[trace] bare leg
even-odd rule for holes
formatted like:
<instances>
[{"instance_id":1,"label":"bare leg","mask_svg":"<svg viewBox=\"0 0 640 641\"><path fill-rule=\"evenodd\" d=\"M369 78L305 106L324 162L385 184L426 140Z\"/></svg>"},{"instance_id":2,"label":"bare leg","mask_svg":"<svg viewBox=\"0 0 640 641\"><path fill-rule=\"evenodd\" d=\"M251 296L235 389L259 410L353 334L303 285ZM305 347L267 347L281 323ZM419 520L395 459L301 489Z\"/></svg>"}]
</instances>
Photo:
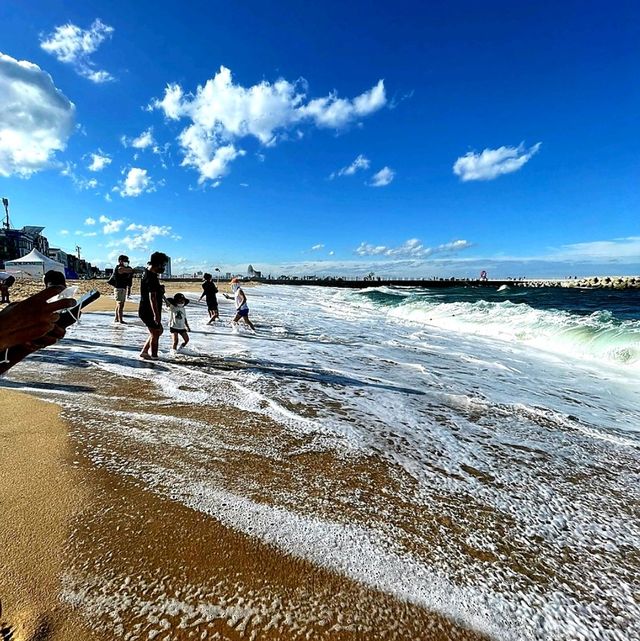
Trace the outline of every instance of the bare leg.
<instances>
[{"instance_id":1,"label":"bare leg","mask_svg":"<svg viewBox=\"0 0 640 641\"><path fill-rule=\"evenodd\" d=\"M245 323L246 324L254 331L255 331L255 327L251 321L250 320L248 316L244 316L243 319Z\"/></svg>"},{"instance_id":2,"label":"bare leg","mask_svg":"<svg viewBox=\"0 0 640 641\"><path fill-rule=\"evenodd\" d=\"M150 344L151 354L154 358L158 356L159 339L163 332L163 328L158 329L150 330L151 336L151 340Z\"/></svg>"},{"instance_id":3,"label":"bare leg","mask_svg":"<svg viewBox=\"0 0 640 641\"><path fill-rule=\"evenodd\" d=\"M187 332L185 331L184 331L180 334L183 340L182 347L184 348L189 342L189 336Z\"/></svg>"},{"instance_id":4,"label":"bare leg","mask_svg":"<svg viewBox=\"0 0 640 641\"><path fill-rule=\"evenodd\" d=\"M123 316L124 305L124 301L122 302L118 302L116 309L116 321L120 323L124 323Z\"/></svg>"},{"instance_id":5,"label":"bare leg","mask_svg":"<svg viewBox=\"0 0 640 641\"><path fill-rule=\"evenodd\" d=\"M178 341L178 334L176 333L172 333L172 349L175 351L177 349Z\"/></svg>"}]
</instances>

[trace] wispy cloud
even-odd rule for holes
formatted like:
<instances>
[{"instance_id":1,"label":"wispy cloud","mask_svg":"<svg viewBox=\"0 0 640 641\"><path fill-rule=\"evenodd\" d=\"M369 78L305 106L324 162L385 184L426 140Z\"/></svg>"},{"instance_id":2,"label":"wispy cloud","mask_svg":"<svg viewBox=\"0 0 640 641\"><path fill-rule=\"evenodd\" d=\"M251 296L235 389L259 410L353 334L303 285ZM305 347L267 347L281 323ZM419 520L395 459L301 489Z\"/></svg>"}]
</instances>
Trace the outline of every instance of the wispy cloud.
<instances>
[{"instance_id":1,"label":"wispy cloud","mask_svg":"<svg viewBox=\"0 0 640 641\"><path fill-rule=\"evenodd\" d=\"M265 147L273 146L293 128L300 140L299 125L306 122L321 128L342 129L382 108L386 103L384 80L380 81L370 89L352 99L340 98L334 93L322 98L307 100L305 81L292 83L282 78L271 84L266 81L247 87L234 83L230 69L221 67L218 73L192 94L186 93L179 84L171 84L166 87L163 98L152 101L148 108L161 110L167 118L173 120L186 119L191 122L177 137L184 154L182 165L195 168L199 173L199 182L211 181L215 183L228 173L230 164L237 158L246 154L238 145L243 138L254 137Z\"/></svg>"},{"instance_id":2,"label":"wispy cloud","mask_svg":"<svg viewBox=\"0 0 640 641\"><path fill-rule=\"evenodd\" d=\"M336 172L332 173L329 178L333 179L340 176L349 176L354 175L357 171L362 170L368 169L370 165L370 160L360 153L356 158L351 164L347 166L342 168Z\"/></svg>"},{"instance_id":3,"label":"wispy cloud","mask_svg":"<svg viewBox=\"0 0 640 641\"><path fill-rule=\"evenodd\" d=\"M325 246L324 244L320 243L311 247L311 251L318 251L324 248Z\"/></svg>"},{"instance_id":4,"label":"wispy cloud","mask_svg":"<svg viewBox=\"0 0 640 641\"><path fill-rule=\"evenodd\" d=\"M360 256L381 256L394 257L417 258L425 258L437 254L455 252L471 247L473 244L465 240L456 240L452 242L430 247L425 246L420 240L414 238L406 241L402 245L394 247L390 247L386 245L374 245L363 242L356 248L355 252Z\"/></svg>"},{"instance_id":5,"label":"wispy cloud","mask_svg":"<svg viewBox=\"0 0 640 641\"><path fill-rule=\"evenodd\" d=\"M595 241L567 244L550 251L548 258L553 260L611 262L629 261L640 264L640 236L630 236L616 239Z\"/></svg>"},{"instance_id":6,"label":"wispy cloud","mask_svg":"<svg viewBox=\"0 0 640 641\"><path fill-rule=\"evenodd\" d=\"M42 49L53 55L61 62L72 65L74 69L79 75L97 83L101 83L114 80L113 76L105 70L96 69L95 63L91 60L91 56L107 38L111 37L114 31L113 27L103 23L100 19L96 19L89 29L83 29L71 23L56 27L54 31L47 38L41 39L40 45Z\"/></svg>"},{"instance_id":7,"label":"wispy cloud","mask_svg":"<svg viewBox=\"0 0 640 641\"><path fill-rule=\"evenodd\" d=\"M499 176L517 171L525 165L540 149L541 143L539 142L527 149L522 142L518 147L503 146L496 149L484 149L481 153L469 152L456 160L453 166L453 171L462 181L485 180L493 180Z\"/></svg>"},{"instance_id":8,"label":"wispy cloud","mask_svg":"<svg viewBox=\"0 0 640 641\"><path fill-rule=\"evenodd\" d=\"M393 180L395 176L395 171L386 166L379 171L373 175L371 179L370 186L375 187L383 187L389 185Z\"/></svg>"},{"instance_id":9,"label":"wispy cloud","mask_svg":"<svg viewBox=\"0 0 640 641\"><path fill-rule=\"evenodd\" d=\"M67 162L61 165L60 175L70 178L76 189L81 191L85 190L96 189L98 186L98 181L94 178L88 179L76 174L77 165L72 162Z\"/></svg>"}]
</instances>

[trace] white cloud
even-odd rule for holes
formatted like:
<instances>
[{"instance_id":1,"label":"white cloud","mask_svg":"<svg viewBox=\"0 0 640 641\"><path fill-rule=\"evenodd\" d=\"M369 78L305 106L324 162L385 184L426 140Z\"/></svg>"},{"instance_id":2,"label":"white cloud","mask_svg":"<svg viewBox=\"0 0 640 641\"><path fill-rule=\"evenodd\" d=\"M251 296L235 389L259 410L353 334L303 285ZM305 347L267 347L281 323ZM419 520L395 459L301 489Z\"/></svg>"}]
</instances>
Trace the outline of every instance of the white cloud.
<instances>
[{"instance_id":1,"label":"white cloud","mask_svg":"<svg viewBox=\"0 0 640 641\"><path fill-rule=\"evenodd\" d=\"M346 167L344 167L336 172L334 172L330 175L330 179L333 179L338 176L348 176L353 175L359 170L364 170L368 169L370 165L370 160L360 153L356 158L351 164Z\"/></svg>"},{"instance_id":2,"label":"white cloud","mask_svg":"<svg viewBox=\"0 0 640 641\"><path fill-rule=\"evenodd\" d=\"M311 117L317 126L322 127L339 129L344 127L361 117L369 115L383 107L386 103L386 97L384 85L384 81L380 80L372 89L358 96L352 100L338 98L335 92L326 97L311 100L307 105L301 106L298 110L302 117Z\"/></svg>"},{"instance_id":3,"label":"white cloud","mask_svg":"<svg viewBox=\"0 0 640 641\"><path fill-rule=\"evenodd\" d=\"M119 232L125 221L121 219L113 220L103 215L99 217L99 221L103 226L103 234L110 234Z\"/></svg>"},{"instance_id":4,"label":"white cloud","mask_svg":"<svg viewBox=\"0 0 640 641\"><path fill-rule=\"evenodd\" d=\"M77 175L75 172L76 168L76 164L72 162L65 162L61 167L60 174L70 178L74 185L79 190L88 190L97 188L98 182L95 178L87 179Z\"/></svg>"},{"instance_id":5,"label":"white cloud","mask_svg":"<svg viewBox=\"0 0 640 641\"><path fill-rule=\"evenodd\" d=\"M100 151L97 153L93 153L89 154L91 161L88 167L89 171L97 172L102 170L112 162L112 158Z\"/></svg>"},{"instance_id":6,"label":"white cloud","mask_svg":"<svg viewBox=\"0 0 640 641\"><path fill-rule=\"evenodd\" d=\"M56 27L53 33L46 39L41 40L40 46L44 50L53 55L61 62L72 65L78 74L96 83L100 83L114 80L113 76L106 71L95 69L95 65L90 57L106 39L111 37L114 30L112 26L106 25L97 18L88 30L83 29L71 23Z\"/></svg>"},{"instance_id":7,"label":"white cloud","mask_svg":"<svg viewBox=\"0 0 640 641\"><path fill-rule=\"evenodd\" d=\"M153 192L156 188L148 174L147 170L134 167L127 172L126 176L120 185L113 189L119 192L122 197L137 197L144 193Z\"/></svg>"},{"instance_id":8,"label":"white cloud","mask_svg":"<svg viewBox=\"0 0 640 641\"><path fill-rule=\"evenodd\" d=\"M131 232L121 239L109 244L114 245L124 245L130 250L145 250L150 249L152 244L156 238L169 236L175 239L181 239L172 234L172 226L144 225L133 223L127 226L126 231Z\"/></svg>"},{"instance_id":9,"label":"white cloud","mask_svg":"<svg viewBox=\"0 0 640 641\"><path fill-rule=\"evenodd\" d=\"M501 175L511 173L518 170L529 161L531 157L537 153L542 143L539 142L527 149L522 142L518 147L503 146L496 149L484 149L481 153L469 152L456 160L453 166L453 171L462 181L483 180L492 180Z\"/></svg>"},{"instance_id":10,"label":"white cloud","mask_svg":"<svg viewBox=\"0 0 640 641\"><path fill-rule=\"evenodd\" d=\"M336 253L332 250L328 252L329 257L330 256L332 256Z\"/></svg>"},{"instance_id":11,"label":"white cloud","mask_svg":"<svg viewBox=\"0 0 640 641\"><path fill-rule=\"evenodd\" d=\"M311 247L312 252L313 251L317 251L322 249L326 246L325 245L320 243Z\"/></svg>"},{"instance_id":12,"label":"white cloud","mask_svg":"<svg viewBox=\"0 0 640 641\"><path fill-rule=\"evenodd\" d=\"M69 234L69 230L63 229L59 231L59 233L60 235L65 236Z\"/></svg>"},{"instance_id":13,"label":"white cloud","mask_svg":"<svg viewBox=\"0 0 640 641\"><path fill-rule=\"evenodd\" d=\"M160 109L168 119L177 120L185 118L191 122L180 134L178 139L185 155L182 165L196 168L200 174L200 182L217 181L227 173L229 163L246 152L237 146L237 141L247 137L254 137L264 146L272 146L286 135L286 130L306 121L321 127L340 129L383 107L386 102L384 83L381 79L372 89L350 100L339 98L334 94L307 102L303 82L291 83L282 78L271 84L265 80L248 88L235 83L229 69L221 67L218 73L192 94L185 94L180 84L171 84L166 87L164 97L151 103L148 109Z\"/></svg>"},{"instance_id":14,"label":"white cloud","mask_svg":"<svg viewBox=\"0 0 640 641\"><path fill-rule=\"evenodd\" d=\"M50 75L43 71L36 65L27 61L19 61L7 55L0 53L0 176L14 176L27 177L51 165L52 158L56 151L65 150L67 141L74 129L75 107L55 86Z\"/></svg>"},{"instance_id":15,"label":"white cloud","mask_svg":"<svg viewBox=\"0 0 640 641\"><path fill-rule=\"evenodd\" d=\"M389 185L393 180L395 176L395 172L389 167L385 166L381 170L374 174L370 182L370 186L377 187L381 187Z\"/></svg>"},{"instance_id":16,"label":"white cloud","mask_svg":"<svg viewBox=\"0 0 640 641\"><path fill-rule=\"evenodd\" d=\"M624 261L640 263L640 236L631 236L610 240L596 241L568 244L552 251L547 258L554 260L577 261L600 261L604 262L613 261Z\"/></svg>"},{"instance_id":17,"label":"white cloud","mask_svg":"<svg viewBox=\"0 0 640 641\"><path fill-rule=\"evenodd\" d=\"M91 226L96 224L96 219L93 218L93 217L89 217L85 219L84 224L87 225Z\"/></svg>"},{"instance_id":18,"label":"white cloud","mask_svg":"<svg viewBox=\"0 0 640 641\"><path fill-rule=\"evenodd\" d=\"M410 258L425 258L435 254L455 252L471 247L471 243L465 240L458 240L433 247L427 247L418 239L413 238L406 241L402 245L395 247L391 247L384 245L372 245L363 241L354 252L361 256L380 256Z\"/></svg>"},{"instance_id":19,"label":"white cloud","mask_svg":"<svg viewBox=\"0 0 640 641\"><path fill-rule=\"evenodd\" d=\"M85 232L81 230L74 231L76 236L89 237L93 237L97 236L97 232Z\"/></svg>"},{"instance_id":20,"label":"white cloud","mask_svg":"<svg viewBox=\"0 0 640 641\"><path fill-rule=\"evenodd\" d=\"M138 136L134 138L128 138L125 136L120 136L121 143L126 147L132 147L138 149L144 149L154 146L153 153L161 153L161 148L157 146L153 137L153 132L152 128L149 128L144 131Z\"/></svg>"}]
</instances>

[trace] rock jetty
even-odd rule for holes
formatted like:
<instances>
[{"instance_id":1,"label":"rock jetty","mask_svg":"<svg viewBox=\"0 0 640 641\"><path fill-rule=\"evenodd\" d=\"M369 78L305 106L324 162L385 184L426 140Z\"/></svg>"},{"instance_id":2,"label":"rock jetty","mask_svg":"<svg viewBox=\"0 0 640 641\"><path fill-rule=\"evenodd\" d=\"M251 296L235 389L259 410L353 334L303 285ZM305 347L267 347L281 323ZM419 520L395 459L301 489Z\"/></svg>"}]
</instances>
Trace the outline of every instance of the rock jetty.
<instances>
[{"instance_id":1,"label":"rock jetty","mask_svg":"<svg viewBox=\"0 0 640 641\"><path fill-rule=\"evenodd\" d=\"M631 290L640 290L640 276L626 276L622 277L608 276L601 277L593 276L595 277L545 280L528 280L516 281L511 285L519 287L556 287L569 288L592 289Z\"/></svg>"}]
</instances>

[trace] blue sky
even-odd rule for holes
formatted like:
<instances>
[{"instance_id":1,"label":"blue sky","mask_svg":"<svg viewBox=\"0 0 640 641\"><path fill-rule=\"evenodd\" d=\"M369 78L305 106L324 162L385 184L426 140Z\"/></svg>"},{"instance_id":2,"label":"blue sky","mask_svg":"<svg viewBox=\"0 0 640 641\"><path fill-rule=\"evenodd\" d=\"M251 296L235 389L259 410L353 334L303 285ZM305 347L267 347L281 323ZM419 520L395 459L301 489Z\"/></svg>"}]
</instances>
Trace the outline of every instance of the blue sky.
<instances>
[{"instance_id":1,"label":"blue sky","mask_svg":"<svg viewBox=\"0 0 640 641\"><path fill-rule=\"evenodd\" d=\"M512 2L279 2L83 2L69 3L5 0L0 7L3 36L0 48L0 178L2 194L10 199L13 225L43 224L51 244L70 250L79 243L86 258L103 266L123 251L142 264L151 250L164 250L174 258L174 272L216 267L236 271L250 263L268 273L375 273L394 275L474 275L484 267L496 276L640 272L639 180L640 8L635 2L516 3Z\"/></svg>"}]
</instances>

